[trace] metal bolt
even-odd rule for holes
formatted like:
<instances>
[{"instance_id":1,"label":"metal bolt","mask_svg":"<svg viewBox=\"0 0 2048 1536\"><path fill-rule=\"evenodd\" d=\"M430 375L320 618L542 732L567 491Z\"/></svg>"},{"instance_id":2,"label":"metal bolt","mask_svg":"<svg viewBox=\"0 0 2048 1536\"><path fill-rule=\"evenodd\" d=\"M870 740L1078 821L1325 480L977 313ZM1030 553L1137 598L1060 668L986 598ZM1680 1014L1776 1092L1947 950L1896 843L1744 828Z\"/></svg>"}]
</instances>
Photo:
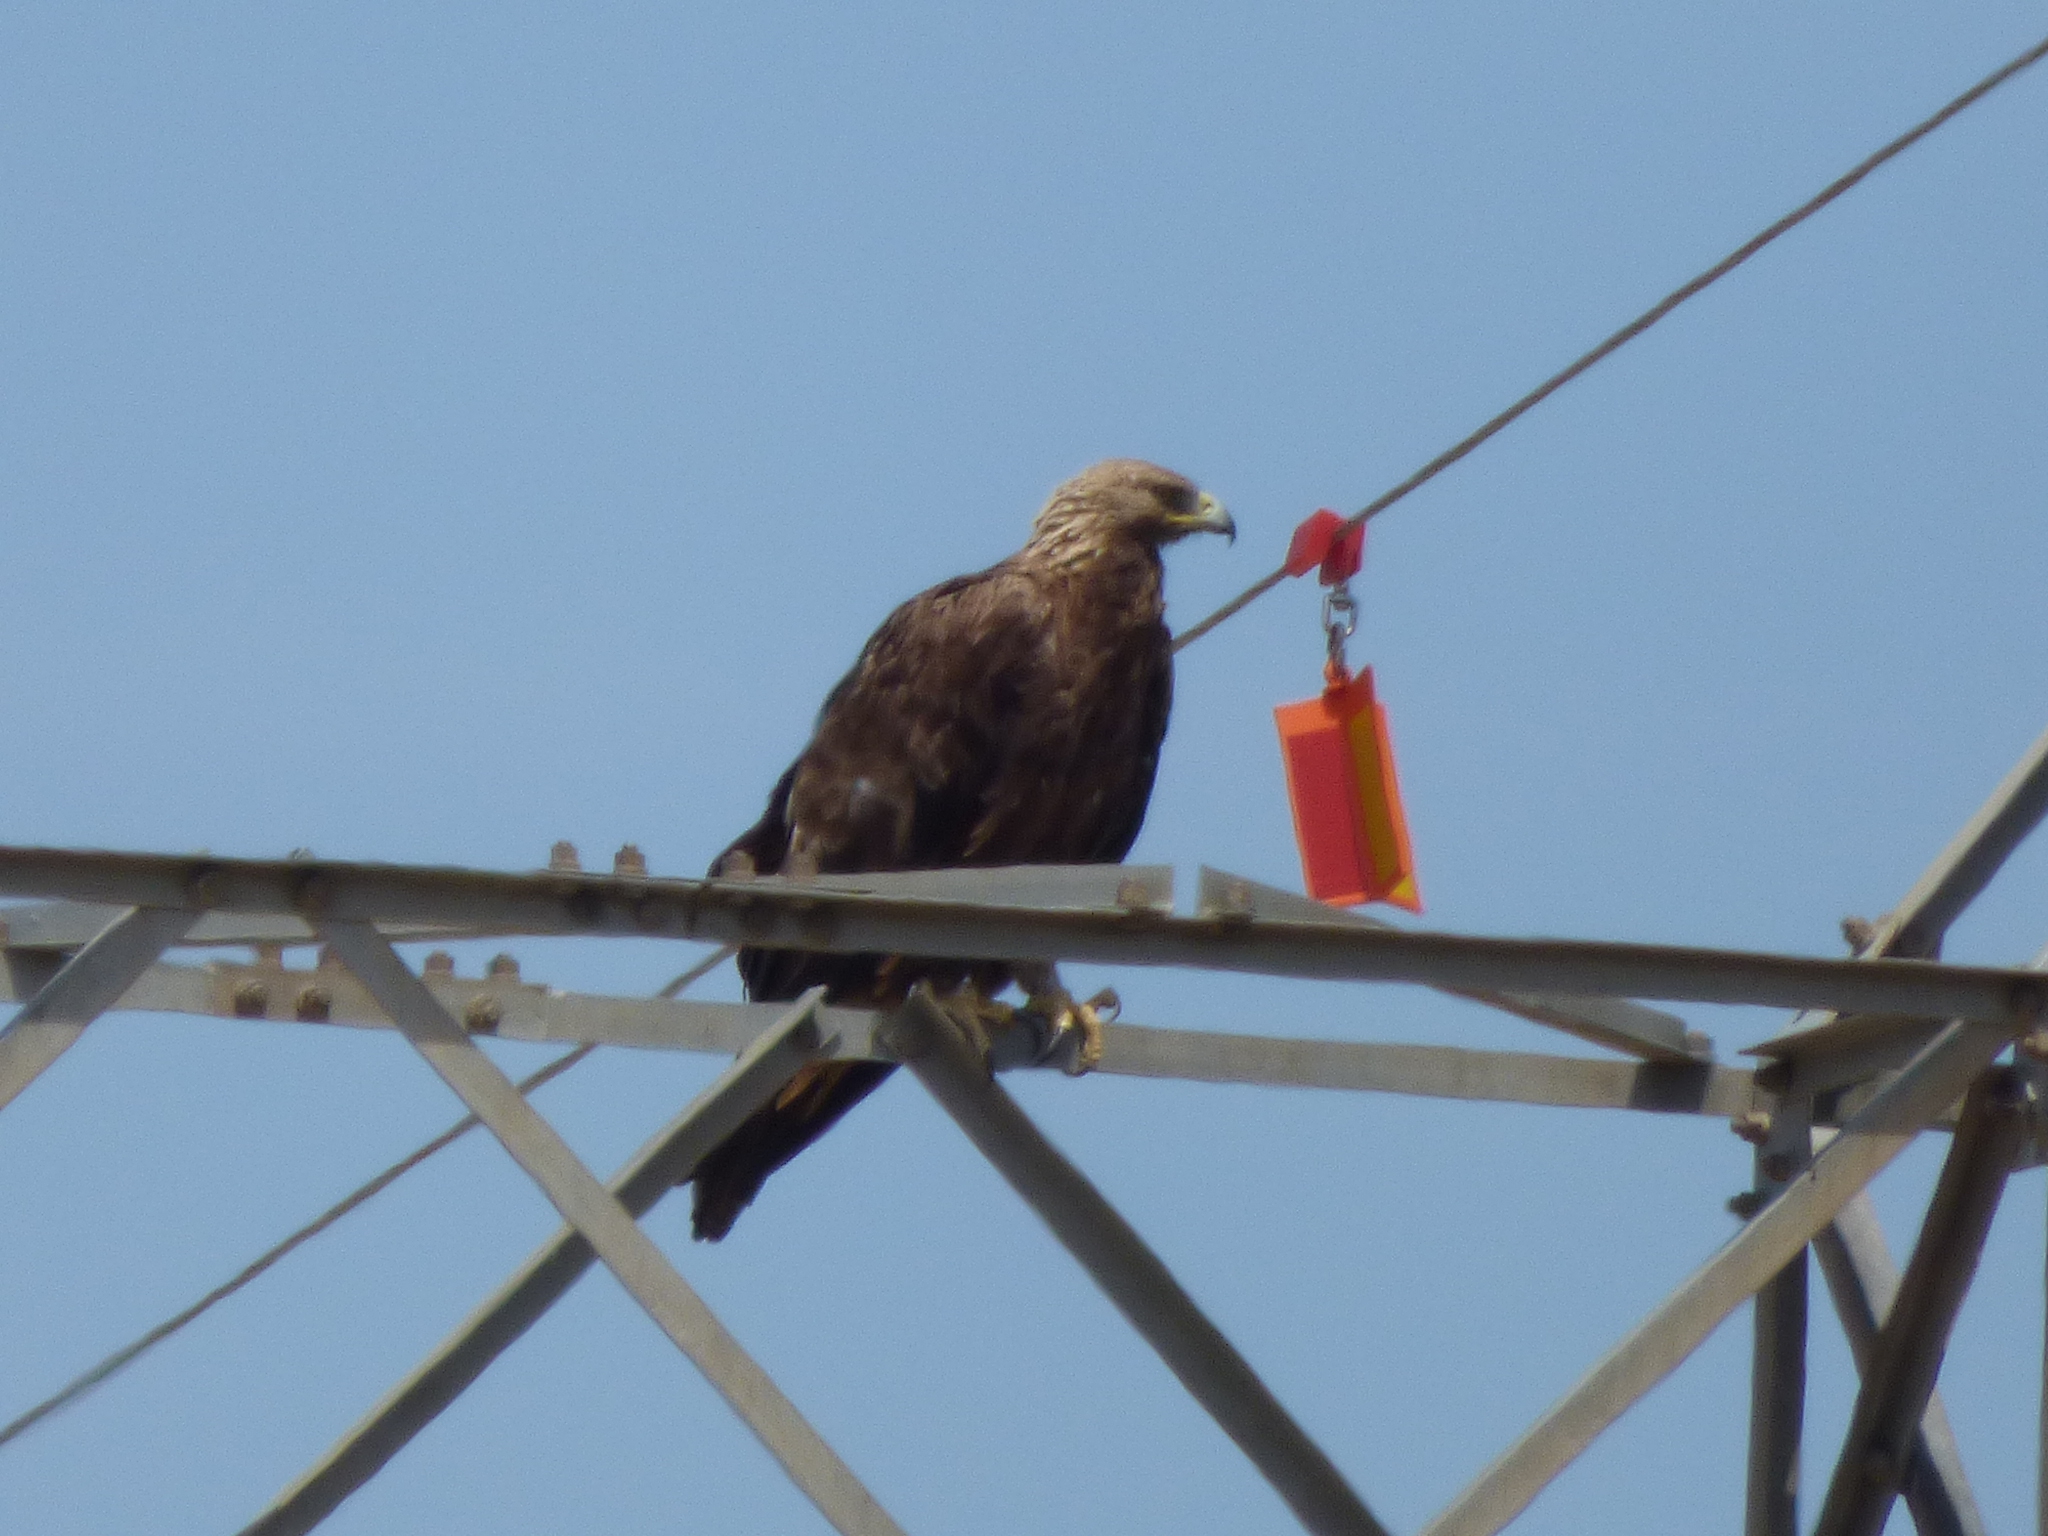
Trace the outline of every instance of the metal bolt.
<instances>
[{"instance_id":1,"label":"metal bolt","mask_svg":"<svg viewBox=\"0 0 2048 1536\"><path fill-rule=\"evenodd\" d=\"M1876 925L1869 920L1860 916L1851 915L1841 918L1840 931L1852 954L1859 955L1865 952L1871 945L1876 936Z\"/></svg>"},{"instance_id":2,"label":"metal bolt","mask_svg":"<svg viewBox=\"0 0 2048 1536\"><path fill-rule=\"evenodd\" d=\"M1754 1069L1753 1080L1756 1087L1772 1093L1782 1093L1792 1085L1794 1075L1792 1063L1784 1060L1771 1060Z\"/></svg>"},{"instance_id":3,"label":"metal bolt","mask_svg":"<svg viewBox=\"0 0 2048 1536\"><path fill-rule=\"evenodd\" d=\"M261 981L245 980L235 987L232 997L232 1009L237 1018L263 1018L267 1015L269 995L268 989Z\"/></svg>"},{"instance_id":4,"label":"metal bolt","mask_svg":"<svg viewBox=\"0 0 2048 1536\"><path fill-rule=\"evenodd\" d=\"M1713 1038L1702 1031L1688 1030L1683 1035L1684 1048L1689 1054L1704 1058L1711 1057L1713 1053Z\"/></svg>"},{"instance_id":5,"label":"metal bolt","mask_svg":"<svg viewBox=\"0 0 2048 1536\"><path fill-rule=\"evenodd\" d=\"M1761 1110L1748 1110L1737 1115L1731 1120L1730 1129L1739 1138L1754 1145L1762 1145L1769 1137L1772 1121L1769 1113Z\"/></svg>"},{"instance_id":6,"label":"metal bolt","mask_svg":"<svg viewBox=\"0 0 2048 1536\"><path fill-rule=\"evenodd\" d=\"M326 910L332 898L333 886L330 879L318 871L311 871L295 880L291 897L295 907L302 912L316 915Z\"/></svg>"},{"instance_id":7,"label":"metal bolt","mask_svg":"<svg viewBox=\"0 0 2048 1536\"><path fill-rule=\"evenodd\" d=\"M282 968L284 953L283 945L278 943L259 943L253 946L257 966L272 968Z\"/></svg>"},{"instance_id":8,"label":"metal bolt","mask_svg":"<svg viewBox=\"0 0 2048 1536\"><path fill-rule=\"evenodd\" d=\"M503 1017L503 1008L496 999L485 995L480 995L471 999L464 1009L463 1022L468 1029L474 1032L492 1032L499 1026Z\"/></svg>"},{"instance_id":9,"label":"metal bolt","mask_svg":"<svg viewBox=\"0 0 2048 1536\"><path fill-rule=\"evenodd\" d=\"M548 862L549 872L580 873L582 868L577 850L574 844L566 840L558 840L552 845Z\"/></svg>"},{"instance_id":10,"label":"metal bolt","mask_svg":"<svg viewBox=\"0 0 2048 1536\"><path fill-rule=\"evenodd\" d=\"M1759 1191L1742 1191L1729 1198L1725 1208L1733 1215L1745 1221L1755 1216L1768 1201L1768 1197Z\"/></svg>"},{"instance_id":11,"label":"metal bolt","mask_svg":"<svg viewBox=\"0 0 2048 1536\"><path fill-rule=\"evenodd\" d=\"M325 1022L331 1017L332 995L322 987L309 985L298 992L294 1002L294 1012L297 1019L307 1022Z\"/></svg>"},{"instance_id":12,"label":"metal bolt","mask_svg":"<svg viewBox=\"0 0 2048 1536\"><path fill-rule=\"evenodd\" d=\"M616 877L647 878L649 872L647 862L644 855L637 845L628 842L615 853L613 873Z\"/></svg>"},{"instance_id":13,"label":"metal bolt","mask_svg":"<svg viewBox=\"0 0 2048 1536\"><path fill-rule=\"evenodd\" d=\"M1760 1171L1772 1182L1782 1184L1789 1182L1798 1171L1799 1161L1793 1153L1780 1151L1766 1154L1759 1161Z\"/></svg>"},{"instance_id":14,"label":"metal bolt","mask_svg":"<svg viewBox=\"0 0 2048 1536\"><path fill-rule=\"evenodd\" d=\"M2036 1060L2048 1060L2048 1029L2036 1029L2017 1041L2017 1048L2020 1053Z\"/></svg>"},{"instance_id":15,"label":"metal bolt","mask_svg":"<svg viewBox=\"0 0 2048 1536\"><path fill-rule=\"evenodd\" d=\"M520 965L516 958L508 953L500 953L491 959L486 969L487 978L495 980L508 980L517 981L520 976Z\"/></svg>"},{"instance_id":16,"label":"metal bolt","mask_svg":"<svg viewBox=\"0 0 2048 1536\"><path fill-rule=\"evenodd\" d=\"M1119 882L1115 898L1117 905L1127 910L1136 911L1150 910L1152 904L1151 895L1142 881L1134 877L1127 877Z\"/></svg>"},{"instance_id":17,"label":"metal bolt","mask_svg":"<svg viewBox=\"0 0 2048 1536\"><path fill-rule=\"evenodd\" d=\"M452 978L455 973L455 963L452 954L443 950L437 950L430 953L424 961L423 974L428 977L437 978Z\"/></svg>"}]
</instances>

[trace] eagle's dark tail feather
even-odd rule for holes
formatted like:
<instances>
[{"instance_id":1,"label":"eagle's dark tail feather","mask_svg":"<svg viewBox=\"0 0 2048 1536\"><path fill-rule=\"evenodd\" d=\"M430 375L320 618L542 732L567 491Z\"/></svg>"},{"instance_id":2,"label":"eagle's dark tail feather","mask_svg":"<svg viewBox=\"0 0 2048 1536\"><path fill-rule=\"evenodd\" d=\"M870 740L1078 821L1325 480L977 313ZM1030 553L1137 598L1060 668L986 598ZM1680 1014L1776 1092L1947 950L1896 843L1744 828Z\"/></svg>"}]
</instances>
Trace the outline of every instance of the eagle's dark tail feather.
<instances>
[{"instance_id":1,"label":"eagle's dark tail feather","mask_svg":"<svg viewBox=\"0 0 2048 1536\"><path fill-rule=\"evenodd\" d=\"M879 1086L895 1068L886 1062L826 1062L802 1069L772 1101L762 1107L704 1158L693 1174L693 1236L698 1240L720 1241L772 1173L828 1129L855 1104Z\"/></svg>"}]
</instances>

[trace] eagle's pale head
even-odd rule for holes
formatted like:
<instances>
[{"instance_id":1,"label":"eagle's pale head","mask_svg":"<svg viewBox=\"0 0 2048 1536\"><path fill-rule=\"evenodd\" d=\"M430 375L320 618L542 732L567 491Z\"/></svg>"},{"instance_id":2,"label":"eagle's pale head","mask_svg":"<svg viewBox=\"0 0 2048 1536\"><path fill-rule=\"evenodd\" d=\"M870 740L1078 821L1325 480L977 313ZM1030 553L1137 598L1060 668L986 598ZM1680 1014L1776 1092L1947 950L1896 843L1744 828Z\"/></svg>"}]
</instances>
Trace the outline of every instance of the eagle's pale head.
<instances>
[{"instance_id":1,"label":"eagle's pale head","mask_svg":"<svg viewBox=\"0 0 2048 1536\"><path fill-rule=\"evenodd\" d=\"M1068 552L1132 542L1154 549L1197 532L1220 533L1234 541L1235 523L1222 503L1176 472L1142 460L1116 459L1097 463L1057 488L1034 523L1031 545L1047 552Z\"/></svg>"}]
</instances>

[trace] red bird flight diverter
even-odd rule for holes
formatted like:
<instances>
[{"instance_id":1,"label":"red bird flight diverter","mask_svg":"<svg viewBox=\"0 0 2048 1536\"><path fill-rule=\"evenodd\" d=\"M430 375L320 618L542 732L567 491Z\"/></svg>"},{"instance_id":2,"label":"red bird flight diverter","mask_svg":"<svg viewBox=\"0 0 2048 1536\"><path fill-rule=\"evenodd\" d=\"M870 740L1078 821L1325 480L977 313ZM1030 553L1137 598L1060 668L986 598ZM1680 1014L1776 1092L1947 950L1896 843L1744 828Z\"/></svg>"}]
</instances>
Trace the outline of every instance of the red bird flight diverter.
<instances>
[{"instance_id":1,"label":"red bird flight diverter","mask_svg":"<svg viewBox=\"0 0 2048 1536\"><path fill-rule=\"evenodd\" d=\"M1376 699L1370 667L1353 674L1345 661L1345 643L1355 629L1356 602L1347 583L1362 563L1364 524L1352 525L1325 508L1304 522L1294 533L1284 568L1290 576L1320 567L1319 580L1328 589L1324 605L1326 640L1325 685L1319 696L1274 709L1306 889L1312 898L1338 905L1383 901L1416 913L1422 910L1384 706Z\"/></svg>"}]
</instances>

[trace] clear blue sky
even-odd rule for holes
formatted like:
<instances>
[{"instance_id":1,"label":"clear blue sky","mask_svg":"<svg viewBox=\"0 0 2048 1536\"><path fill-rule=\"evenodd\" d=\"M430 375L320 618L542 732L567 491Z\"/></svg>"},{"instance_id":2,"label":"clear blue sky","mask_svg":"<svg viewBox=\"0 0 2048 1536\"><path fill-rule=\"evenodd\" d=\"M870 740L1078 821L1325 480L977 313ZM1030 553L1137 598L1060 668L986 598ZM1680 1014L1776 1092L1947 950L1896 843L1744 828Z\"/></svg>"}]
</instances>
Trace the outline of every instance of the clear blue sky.
<instances>
[{"instance_id":1,"label":"clear blue sky","mask_svg":"<svg viewBox=\"0 0 2048 1536\"><path fill-rule=\"evenodd\" d=\"M1050 486L1100 456L1140 454L1189 472L1236 510L1240 541L1175 552L1169 590L1182 623L1265 572L1316 505L1359 506L1551 370L2048 28L2042 6L1796 6L821 7L12 5L0 19L0 589L15 658L0 675L0 841L533 866L564 836L598 859L631 838L661 873L694 873L748 820L864 635L903 596L1014 549ZM1839 953L1838 918L1884 911L2048 721L2041 578L2048 569L2048 72L1999 93L1373 527L1359 645L1391 706L1432 925ZM1135 1221L1396 1531L1416 1528L1727 1234L1749 1151L1719 1123L1125 1081L1048 1079L1014 1088ZM895 1083L777 1180L722 1248L692 1247L679 1200L650 1218L655 1237L912 1532L1285 1532L1286 1512L912 1083ZM44 1394L454 1117L454 1101L396 1038L127 1016L107 1022L0 1118L0 1418ZM49 1536L236 1529L555 1225L496 1146L477 1138L400 1187L85 1404L0 1453L0 1528ZM328 1528L359 1533L823 1529L610 1279L594 1276ZM1189 652L1141 859L1297 880L1269 710L1316 684L1315 595L1291 586ZM1727 1532L1740 1522L1746 1311L1531 1508L1523 1532ZM2015 1179L1944 1378L1966 1459L1994 1528L2028 1524L2042 1317L2043 1187ZM1562 1050L1538 1029L1412 991L1127 973L1127 1015L1162 1024ZM544 1092L541 1106L607 1170L715 1071L713 1060L615 1052ZM2048 940L2048 853L2031 848L1953 935L1953 957L2012 963ZM690 959L680 945L518 945L529 977L620 992L649 991ZM1823 1488L1852 1391L1846 1351L1817 1291L1807 1508ZM1909 1244L1939 1152L1919 1148L1878 1187L1895 1249ZM1784 1022L1767 1013L1685 1009L1729 1054Z\"/></svg>"}]
</instances>

